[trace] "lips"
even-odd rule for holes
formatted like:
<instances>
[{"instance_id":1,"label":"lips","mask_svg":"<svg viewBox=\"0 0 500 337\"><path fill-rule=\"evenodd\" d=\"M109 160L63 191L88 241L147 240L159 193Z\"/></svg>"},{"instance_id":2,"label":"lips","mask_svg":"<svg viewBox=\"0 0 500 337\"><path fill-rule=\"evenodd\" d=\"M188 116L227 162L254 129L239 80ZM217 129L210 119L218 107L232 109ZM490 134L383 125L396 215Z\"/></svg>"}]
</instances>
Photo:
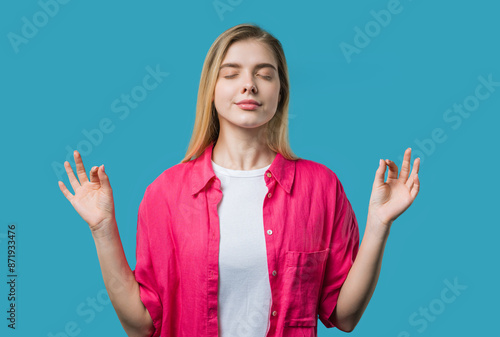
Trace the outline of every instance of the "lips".
<instances>
[{"instance_id":1,"label":"lips","mask_svg":"<svg viewBox=\"0 0 500 337\"><path fill-rule=\"evenodd\" d=\"M242 105L240 104L255 105L259 106L262 105L258 102L254 100L248 99L244 99L246 100L242 100L235 104Z\"/></svg>"},{"instance_id":2,"label":"lips","mask_svg":"<svg viewBox=\"0 0 500 337\"><path fill-rule=\"evenodd\" d=\"M240 109L245 110L256 110L260 107L260 103L257 102L253 100L245 100L238 102L237 105Z\"/></svg>"}]
</instances>

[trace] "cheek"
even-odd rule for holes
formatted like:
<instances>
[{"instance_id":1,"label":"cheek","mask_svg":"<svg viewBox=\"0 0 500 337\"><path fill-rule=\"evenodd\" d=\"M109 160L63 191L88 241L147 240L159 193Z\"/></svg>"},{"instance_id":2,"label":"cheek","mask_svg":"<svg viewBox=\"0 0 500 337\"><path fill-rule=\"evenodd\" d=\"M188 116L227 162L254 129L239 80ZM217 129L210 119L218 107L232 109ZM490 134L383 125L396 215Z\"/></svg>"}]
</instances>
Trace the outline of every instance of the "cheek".
<instances>
[{"instance_id":1,"label":"cheek","mask_svg":"<svg viewBox=\"0 0 500 337\"><path fill-rule=\"evenodd\" d=\"M230 88L229 88L226 86L221 85L217 85L215 89L215 101L217 101L220 103L224 104L224 102L232 97L231 95Z\"/></svg>"},{"instance_id":2,"label":"cheek","mask_svg":"<svg viewBox=\"0 0 500 337\"><path fill-rule=\"evenodd\" d=\"M232 95L228 90L229 89L222 87L224 86L220 86L215 90L214 103L215 107L219 113L222 113L231 109L232 105L233 96Z\"/></svg>"},{"instance_id":3,"label":"cheek","mask_svg":"<svg viewBox=\"0 0 500 337\"><path fill-rule=\"evenodd\" d=\"M271 83L267 89L269 93L272 93L273 98L274 96L278 97L280 88L280 84L278 83Z\"/></svg>"},{"instance_id":4,"label":"cheek","mask_svg":"<svg viewBox=\"0 0 500 337\"><path fill-rule=\"evenodd\" d=\"M280 87L279 85L274 85L273 87L269 89L269 92L273 94L270 94L270 97L276 105L279 101L279 99L280 91L279 93Z\"/></svg>"}]
</instances>

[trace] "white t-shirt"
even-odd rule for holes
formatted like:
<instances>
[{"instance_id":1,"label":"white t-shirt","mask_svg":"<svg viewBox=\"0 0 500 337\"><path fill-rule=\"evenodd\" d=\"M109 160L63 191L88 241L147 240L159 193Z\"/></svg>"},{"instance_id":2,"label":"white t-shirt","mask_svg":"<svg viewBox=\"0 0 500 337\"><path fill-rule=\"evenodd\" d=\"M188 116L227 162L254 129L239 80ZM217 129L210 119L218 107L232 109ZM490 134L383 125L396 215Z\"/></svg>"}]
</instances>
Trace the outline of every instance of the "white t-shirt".
<instances>
[{"instance_id":1,"label":"white t-shirt","mask_svg":"<svg viewBox=\"0 0 500 337\"><path fill-rule=\"evenodd\" d=\"M271 165L255 170L231 170L218 165L212 161L212 166L216 175L220 179L223 196L218 206L220 229L219 273L218 310L219 336L226 337L264 337L267 333L269 322L269 313L271 302L271 293L268 270L264 227L263 220L263 202L268 190L264 178L265 172Z\"/></svg>"}]
</instances>

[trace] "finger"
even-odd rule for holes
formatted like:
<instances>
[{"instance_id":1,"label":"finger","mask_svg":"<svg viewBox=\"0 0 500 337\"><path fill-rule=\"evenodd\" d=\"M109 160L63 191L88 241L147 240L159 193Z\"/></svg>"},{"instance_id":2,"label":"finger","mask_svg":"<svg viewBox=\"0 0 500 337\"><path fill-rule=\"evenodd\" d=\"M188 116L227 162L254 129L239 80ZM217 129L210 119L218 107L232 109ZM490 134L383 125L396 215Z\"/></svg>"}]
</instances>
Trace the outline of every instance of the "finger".
<instances>
[{"instance_id":1,"label":"finger","mask_svg":"<svg viewBox=\"0 0 500 337\"><path fill-rule=\"evenodd\" d=\"M414 170L417 175L419 172L420 160L419 156L414 162L413 170Z\"/></svg>"},{"instance_id":2,"label":"finger","mask_svg":"<svg viewBox=\"0 0 500 337\"><path fill-rule=\"evenodd\" d=\"M76 166L77 175L81 184L82 184L89 181L88 180L81 156L78 151L74 150L74 155Z\"/></svg>"},{"instance_id":3,"label":"finger","mask_svg":"<svg viewBox=\"0 0 500 337\"><path fill-rule=\"evenodd\" d=\"M98 167L98 174L101 185L102 188L106 191L110 191L111 189L109 178L105 172L104 167L104 165L100 165L102 166Z\"/></svg>"},{"instance_id":4,"label":"finger","mask_svg":"<svg viewBox=\"0 0 500 337\"><path fill-rule=\"evenodd\" d=\"M407 181L405 184L408 188L411 194L411 190L414 184L414 176L416 175L412 175Z\"/></svg>"},{"instance_id":5,"label":"finger","mask_svg":"<svg viewBox=\"0 0 500 337\"><path fill-rule=\"evenodd\" d=\"M414 176L418 174L420 162L420 158L416 158L414 161L413 168L410 176L407 182L406 181L406 185L410 190L412 187Z\"/></svg>"},{"instance_id":6,"label":"finger","mask_svg":"<svg viewBox=\"0 0 500 337\"><path fill-rule=\"evenodd\" d=\"M98 171L98 167L96 166L94 166L90 171L90 182L95 183L99 183L100 181L97 171Z\"/></svg>"},{"instance_id":7,"label":"finger","mask_svg":"<svg viewBox=\"0 0 500 337\"><path fill-rule=\"evenodd\" d=\"M59 187L63 194L68 200L68 201L72 202L73 195L70 192L66 187L64 183L62 181L58 181L58 183Z\"/></svg>"},{"instance_id":8,"label":"finger","mask_svg":"<svg viewBox=\"0 0 500 337\"><path fill-rule=\"evenodd\" d=\"M386 161L389 167L388 176L387 182L388 181L397 179L398 175L398 168L396 164L392 161L387 159Z\"/></svg>"},{"instance_id":9,"label":"finger","mask_svg":"<svg viewBox=\"0 0 500 337\"><path fill-rule=\"evenodd\" d=\"M414 199L415 199L419 192L420 187L420 183L419 179L418 174L415 174L413 181L413 186L410 193L413 200Z\"/></svg>"},{"instance_id":10,"label":"finger","mask_svg":"<svg viewBox=\"0 0 500 337\"><path fill-rule=\"evenodd\" d=\"M384 180L386 169L386 162L381 159L379 159L379 166L376 172L373 187L375 187L375 188L384 184Z\"/></svg>"},{"instance_id":11,"label":"finger","mask_svg":"<svg viewBox=\"0 0 500 337\"><path fill-rule=\"evenodd\" d=\"M72 187L75 193L77 193L76 192L80 186L80 184L76 178L74 174L71 166L69 162L65 160L64 164L69 180Z\"/></svg>"},{"instance_id":12,"label":"finger","mask_svg":"<svg viewBox=\"0 0 500 337\"><path fill-rule=\"evenodd\" d=\"M410 171L410 170L411 148L407 148L405 152L400 174L399 179L401 179L403 183L406 183L407 182Z\"/></svg>"}]
</instances>

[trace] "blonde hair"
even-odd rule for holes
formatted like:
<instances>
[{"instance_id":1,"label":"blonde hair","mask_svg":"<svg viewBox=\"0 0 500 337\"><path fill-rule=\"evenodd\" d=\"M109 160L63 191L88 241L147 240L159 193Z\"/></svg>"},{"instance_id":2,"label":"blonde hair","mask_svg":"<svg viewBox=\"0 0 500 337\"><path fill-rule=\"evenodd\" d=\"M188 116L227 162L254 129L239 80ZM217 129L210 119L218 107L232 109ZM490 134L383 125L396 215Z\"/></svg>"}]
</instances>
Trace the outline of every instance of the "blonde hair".
<instances>
[{"instance_id":1,"label":"blonde hair","mask_svg":"<svg viewBox=\"0 0 500 337\"><path fill-rule=\"evenodd\" d=\"M275 37L257 25L244 23L237 25L228 29L218 36L211 46L206 56L202 69L197 99L195 122L190 142L184 158L181 163L187 162L200 156L208 145L217 140L220 127L216 110L212 101L221 64L230 46L235 42L251 39L266 44L271 50L277 62L280 84L280 91L281 97L278 103L277 110L274 116L267 124L266 132L267 144L272 151L278 152L287 159L293 160L302 159L293 153L290 147L288 136L289 79L287 65L282 45Z\"/></svg>"}]
</instances>

